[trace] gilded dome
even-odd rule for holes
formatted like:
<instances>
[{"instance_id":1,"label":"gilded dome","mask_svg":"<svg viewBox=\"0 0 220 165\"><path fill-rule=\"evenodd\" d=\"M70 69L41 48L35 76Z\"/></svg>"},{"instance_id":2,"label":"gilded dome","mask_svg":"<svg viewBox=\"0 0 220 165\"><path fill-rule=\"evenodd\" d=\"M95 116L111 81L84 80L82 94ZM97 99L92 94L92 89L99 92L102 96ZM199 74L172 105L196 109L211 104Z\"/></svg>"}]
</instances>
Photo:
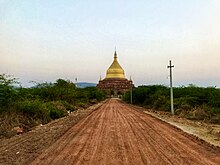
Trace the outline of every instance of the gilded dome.
<instances>
[{"instance_id":1,"label":"gilded dome","mask_svg":"<svg viewBox=\"0 0 220 165\"><path fill-rule=\"evenodd\" d=\"M122 78L124 79L125 77L123 68L121 67L117 60L117 55L115 50L114 59L114 60L110 67L108 69L106 73L106 77L107 79L110 78Z\"/></svg>"}]
</instances>

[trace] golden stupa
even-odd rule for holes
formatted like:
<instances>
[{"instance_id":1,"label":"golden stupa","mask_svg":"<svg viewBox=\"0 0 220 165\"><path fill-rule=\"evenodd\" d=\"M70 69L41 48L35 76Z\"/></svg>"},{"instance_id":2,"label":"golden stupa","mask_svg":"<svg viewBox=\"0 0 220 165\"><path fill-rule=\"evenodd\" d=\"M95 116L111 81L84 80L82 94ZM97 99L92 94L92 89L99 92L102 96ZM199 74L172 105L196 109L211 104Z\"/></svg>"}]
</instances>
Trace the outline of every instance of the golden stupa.
<instances>
[{"instance_id":1,"label":"golden stupa","mask_svg":"<svg viewBox=\"0 0 220 165\"><path fill-rule=\"evenodd\" d=\"M121 67L117 60L117 54L115 50L114 56L114 60L110 67L108 69L106 73L106 79L113 78L125 79L125 76L123 68Z\"/></svg>"},{"instance_id":2,"label":"golden stupa","mask_svg":"<svg viewBox=\"0 0 220 165\"><path fill-rule=\"evenodd\" d=\"M134 87L133 83L131 79L129 80L125 78L125 74L123 69L120 65L117 60L117 54L115 50L114 56L114 60L108 69L106 73L106 79L105 77L102 81L101 76L99 82L97 85L97 88L105 91L107 97L122 97L122 95L126 92L130 90Z\"/></svg>"}]
</instances>

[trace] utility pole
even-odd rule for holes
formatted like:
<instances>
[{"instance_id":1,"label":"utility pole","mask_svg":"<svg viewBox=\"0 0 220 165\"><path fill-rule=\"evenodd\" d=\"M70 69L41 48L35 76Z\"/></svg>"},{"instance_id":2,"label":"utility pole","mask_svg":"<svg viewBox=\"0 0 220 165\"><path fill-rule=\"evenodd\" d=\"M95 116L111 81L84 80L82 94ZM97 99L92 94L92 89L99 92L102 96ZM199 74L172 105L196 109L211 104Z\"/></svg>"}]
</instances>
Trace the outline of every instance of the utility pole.
<instances>
[{"instance_id":1,"label":"utility pole","mask_svg":"<svg viewBox=\"0 0 220 165\"><path fill-rule=\"evenodd\" d=\"M172 64L170 59L169 64L170 65L166 67L170 69L170 92L171 106L171 111L172 115L174 115L174 111L173 100L173 92L172 79L172 68L175 66L173 65Z\"/></svg>"},{"instance_id":2,"label":"utility pole","mask_svg":"<svg viewBox=\"0 0 220 165\"><path fill-rule=\"evenodd\" d=\"M75 78L75 87L77 88L78 87L77 84L77 78Z\"/></svg>"}]
</instances>

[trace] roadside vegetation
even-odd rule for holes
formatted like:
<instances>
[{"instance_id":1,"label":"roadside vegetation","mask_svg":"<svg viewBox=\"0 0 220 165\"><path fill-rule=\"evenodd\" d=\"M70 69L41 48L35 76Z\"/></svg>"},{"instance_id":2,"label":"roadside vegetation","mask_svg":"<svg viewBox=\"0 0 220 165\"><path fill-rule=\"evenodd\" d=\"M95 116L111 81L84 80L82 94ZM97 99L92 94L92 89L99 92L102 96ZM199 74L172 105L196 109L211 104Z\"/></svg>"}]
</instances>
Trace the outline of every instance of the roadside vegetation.
<instances>
[{"instance_id":1,"label":"roadside vegetation","mask_svg":"<svg viewBox=\"0 0 220 165\"><path fill-rule=\"evenodd\" d=\"M21 128L25 131L29 130L33 127L40 124L45 124L53 120L66 116L73 111L79 108L85 108L102 100L105 99L105 93L96 89L96 87L76 88L75 84L68 80L59 79L54 83L38 83L33 87L27 88L20 86L18 81L14 78L8 75L2 74L0 76L0 138L5 137L10 137L16 134L16 129Z\"/></svg>"},{"instance_id":2,"label":"roadside vegetation","mask_svg":"<svg viewBox=\"0 0 220 165\"><path fill-rule=\"evenodd\" d=\"M174 88L174 104L175 114L189 119L196 120L201 120L212 123L216 123L220 124L220 88L210 87L205 88L201 87L198 87L194 85L190 85L188 86L178 87ZM170 91L169 87L164 86L160 85L153 85L151 86L140 86L134 89L132 93L133 97L133 104L134 104L148 108L158 111L165 111L170 112ZM124 95L123 100L130 103L130 92L128 92Z\"/></svg>"}]
</instances>

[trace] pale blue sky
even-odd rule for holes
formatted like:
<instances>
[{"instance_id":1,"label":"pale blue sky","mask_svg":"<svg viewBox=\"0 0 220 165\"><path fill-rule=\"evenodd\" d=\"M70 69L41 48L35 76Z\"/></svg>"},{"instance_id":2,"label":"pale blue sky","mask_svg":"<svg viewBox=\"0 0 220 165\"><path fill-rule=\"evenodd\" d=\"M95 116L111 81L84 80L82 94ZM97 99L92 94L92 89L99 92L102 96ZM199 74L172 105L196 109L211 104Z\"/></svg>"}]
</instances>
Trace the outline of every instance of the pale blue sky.
<instances>
[{"instance_id":1,"label":"pale blue sky","mask_svg":"<svg viewBox=\"0 0 220 165\"><path fill-rule=\"evenodd\" d=\"M98 82L100 75L104 78L107 70L113 59L114 48L117 47L118 59L124 69L127 78L132 77L135 85L148 84L161 84L168 85L169 81L167 78L169 72L167 68L168 62L171 58L175 66L174 71L174 86L193 84L201 86L220 86L220 0L141 0L137 1L131 0L57 0L0 0L0 73L6 73L19 78L23 85L28 85L28 81L53 81L59 78L68 79L74 81L76 76L79 81Z\"/></svg>"}]
</instances>

